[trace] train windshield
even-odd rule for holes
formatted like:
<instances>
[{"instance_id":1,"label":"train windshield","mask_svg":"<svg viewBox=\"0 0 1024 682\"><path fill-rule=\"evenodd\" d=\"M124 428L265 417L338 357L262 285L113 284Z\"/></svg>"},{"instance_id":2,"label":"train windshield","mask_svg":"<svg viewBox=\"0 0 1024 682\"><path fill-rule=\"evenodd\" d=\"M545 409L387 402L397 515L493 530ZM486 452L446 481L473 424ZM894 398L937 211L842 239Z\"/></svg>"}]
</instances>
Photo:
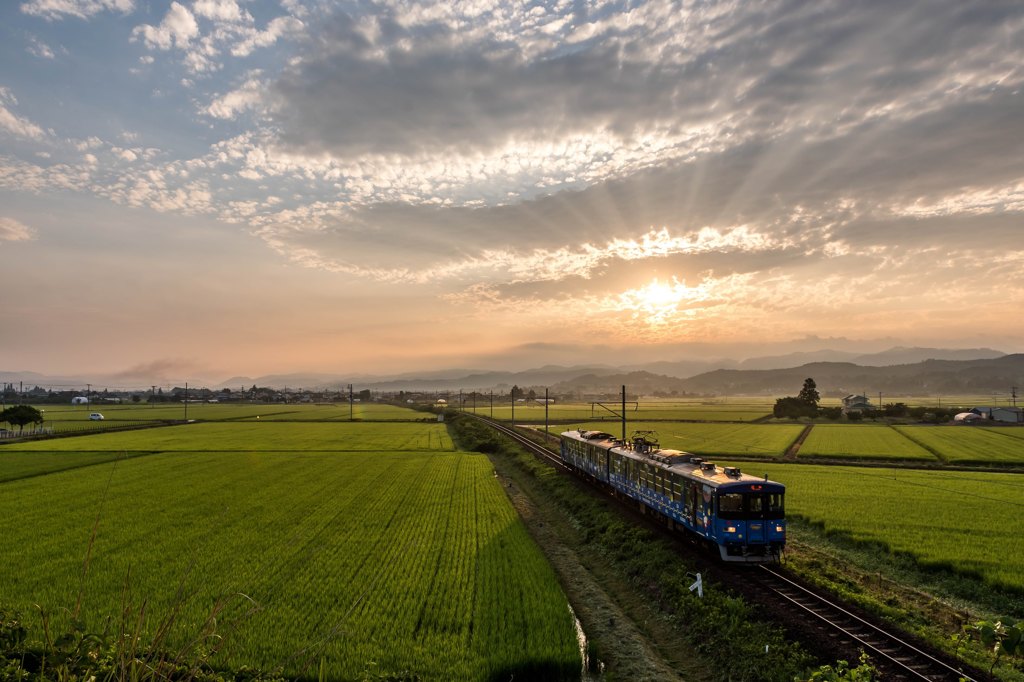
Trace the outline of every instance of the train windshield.
<instances>
[{"instance_id":1,"label":"train windshield","mask_svg":"<svg viewBox=\"0 0 1024 682\"><path fill-rule=\"evenodd\" d=\"M784 518L784 493L770 493L764 495L765 507L765 519L779 519Z\"/></svg>"},{"instance_id":2,"label":"train windshield","mask_svg":"<svg viewBox=\"0 0 1024 682\"><path fill-rule=\"evenodd\" d=\"M718 514L721 519L778 519L784 517L784 497L782 493L727 493L719 495L718 502Z\"/></svg>"}]
</instances>

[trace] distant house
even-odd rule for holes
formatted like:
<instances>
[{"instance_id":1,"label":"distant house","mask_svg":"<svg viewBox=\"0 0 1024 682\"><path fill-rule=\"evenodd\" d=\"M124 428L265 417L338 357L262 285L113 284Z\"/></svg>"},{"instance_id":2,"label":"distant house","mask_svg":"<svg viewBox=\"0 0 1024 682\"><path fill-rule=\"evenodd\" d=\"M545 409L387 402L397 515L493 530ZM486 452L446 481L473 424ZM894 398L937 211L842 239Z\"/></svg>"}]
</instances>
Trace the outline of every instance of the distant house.
<instances>
[{"instance_id":1,"label":"distant house","mask_svg":"<svg viewBox=\"0 0 1024 682\"><path fill-rule=\"evenodd\" d=\"M89 404L89 398L84 396L76 396L71 399L71 404L76 405Z\"/></svg>"},{"instance_id":2,"label":"distant house","mask_svg":"<svg viewBox=\"0 0 1024 682\"><path fill-rule=\"evenodd\" d=\"M956 423L968 424L978 422L985 420L985 417L975 412L962 412L964 413L959 413L954 416L953 421Z\"/></svg>"},{"instance_id":3,"label":"distant house","mask_svg":"<svg viewBox=\"0 0 1024 682\"><path fill-rule=\"evenodd\" d=\"M970 412L984 419L1004 423L1024 423L1024 409L1017 407L1001 407L979 406L971 409Z\"/></svg>"},{"instance_id":4,"label":"distant house","mask_svg":"<svg viewBox=\"0 0 1024 682\"><path fill-rule=\"evenodd\" d=\"M842 410L843 414L856 413L873 410L874 406L870 402L865 395L855 395L851 394L842 399Z\"/></svg>"}]
</instances>

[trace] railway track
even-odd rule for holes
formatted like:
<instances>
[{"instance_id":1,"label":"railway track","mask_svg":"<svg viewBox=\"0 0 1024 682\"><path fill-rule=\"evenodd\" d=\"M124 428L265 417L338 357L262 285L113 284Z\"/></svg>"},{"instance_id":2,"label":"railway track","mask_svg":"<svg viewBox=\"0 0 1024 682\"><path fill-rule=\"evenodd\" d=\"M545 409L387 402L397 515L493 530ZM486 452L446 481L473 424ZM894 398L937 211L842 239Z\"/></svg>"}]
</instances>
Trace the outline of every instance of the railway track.
<instances>
[{"instance_id":1,"label":"railway track","mask_svg":"<svg viewBox=\"0 0 1024 682\"><path fill-rule=\"evenodd\" d=\"M486 417L466 413L466 416L470 416L486 423L493 428L512 439L529 451L558 469L569 472L573 471L572 467L567 466L556 452L539 444L523 435L511 427Z\"/></svg>"},{"instance_id":2,"label":"railway track","mask_svg":"<svg viewBox=\"0 0 1024 682\"><path fill-rule=\"evenodd\" d=\"M817 627L840 644L845 640L847 650L865 650L885 680L908 680L916 682L940 682L964 680L968 682L980 682L982 676L942 660L939 653L931 653L852 611L834 600L796 582L785 574L779 567L760 564L755 567L754 575L746 575L747 580L756 584L769 593L779 608L789 608L804 616L811 625Z\"/></svg>"},{"instance_id":3,"label":"railway track","mask_svg":"<svg viewBox=\"0 0 1024 682\"><path fill-rule=\"evenodd\" d=\"M925 649L853 612L835 600L796 582L779 567L761 564L754 566L744 566L735 572L745 584L743 591L759 601L769 601L772 609L781 609L818 631L820 639L830 642L832 650L854 652L861 650L866 651L881 675L879 679L918 682L977 682L988 679L984 674L961 667L943 659L942 654ZM560 470L571 472L572 468L566 465L557 453L524 436L511 427L484 417L475 417L512 439L532 453ZM680 535L656 524L657 529L678 540ZM759 589L750 590L751 582Z\"/></svg>"}]
</instances>

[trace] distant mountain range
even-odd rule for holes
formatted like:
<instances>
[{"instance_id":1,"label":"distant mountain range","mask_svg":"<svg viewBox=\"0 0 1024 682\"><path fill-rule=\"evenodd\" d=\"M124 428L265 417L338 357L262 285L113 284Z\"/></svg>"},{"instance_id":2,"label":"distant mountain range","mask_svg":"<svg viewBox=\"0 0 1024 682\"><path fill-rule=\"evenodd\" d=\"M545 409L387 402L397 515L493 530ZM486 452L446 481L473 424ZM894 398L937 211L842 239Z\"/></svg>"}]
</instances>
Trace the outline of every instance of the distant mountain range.
<instances>
[{"instance_id":1,"label":"distant mountain range","mask_svg":"<svg viewBox=\"0 0 1024 682\"><path fill-rule=\"evenodd\" d=\"M989 359L959 360L928 360L913 363L883 366L868 366L847 362L815 362L791 368L767 370L741 370L719 369L682 380L678 390L693 393L795 395L807 377L813 378L821 394L837 396L857 393L872 396L878 393L894 395L1008 394L1014 387L1024 388L1024 353Z\"/></svg>"},{"instance_id":2,"label":"distant mountain range","mask_svg":"<svg viewBox=\"0 0 1024 682\"><path fill-rule=\"evenodd\" d=\"M190 386L239 389L252 386L300 389L342 389L351 383L356 390L404 391L508 391L514 384L523 387L548 387L555 393L592 394L614 392L625 383L631 393L750 394L780 395L797 393L806 377L814 378L822 394L859 393L932 394L1008 392L1013 386L1024 387L1024 354L1008 355L989 348L951 349L894 347L884 352L865 354L828 350L734 360L708 361L661 361L618 367L603 365L545 366L519 372L453 369L384 376L305 373L267 375L256 377L238 376L219 382L190 381ZM49 376L32 372L0 372L0 382L38 386L58 388L94 386L97 390L105 387L104 377ZM121 381L109 381L110 389L123 388ZM134 388L149 388L145 382Z\"/></svg>"}]
</instances>

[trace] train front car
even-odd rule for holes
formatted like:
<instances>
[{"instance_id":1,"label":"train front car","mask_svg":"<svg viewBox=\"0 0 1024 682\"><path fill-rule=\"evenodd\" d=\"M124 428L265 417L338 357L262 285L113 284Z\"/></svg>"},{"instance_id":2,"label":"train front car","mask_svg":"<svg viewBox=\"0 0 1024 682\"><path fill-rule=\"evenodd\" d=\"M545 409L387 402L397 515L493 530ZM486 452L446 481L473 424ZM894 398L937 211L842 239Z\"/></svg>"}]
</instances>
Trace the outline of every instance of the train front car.
<instances>
[{"instance_id":1,"label":"train front car","mask_svg":"<svg viewBox=\"0 0 1024 682\"><path fill-rule=\"evenodd\" d=\"M715 472L707 478L720 479L714 491L714 513L711 523L713 530L710 538L718 545L722 560L756 562L776 560L784 547L786 536L784 505L785 486L779 483L744 474L736 467L715 468Z\"/></svg>"}]
</instances>

